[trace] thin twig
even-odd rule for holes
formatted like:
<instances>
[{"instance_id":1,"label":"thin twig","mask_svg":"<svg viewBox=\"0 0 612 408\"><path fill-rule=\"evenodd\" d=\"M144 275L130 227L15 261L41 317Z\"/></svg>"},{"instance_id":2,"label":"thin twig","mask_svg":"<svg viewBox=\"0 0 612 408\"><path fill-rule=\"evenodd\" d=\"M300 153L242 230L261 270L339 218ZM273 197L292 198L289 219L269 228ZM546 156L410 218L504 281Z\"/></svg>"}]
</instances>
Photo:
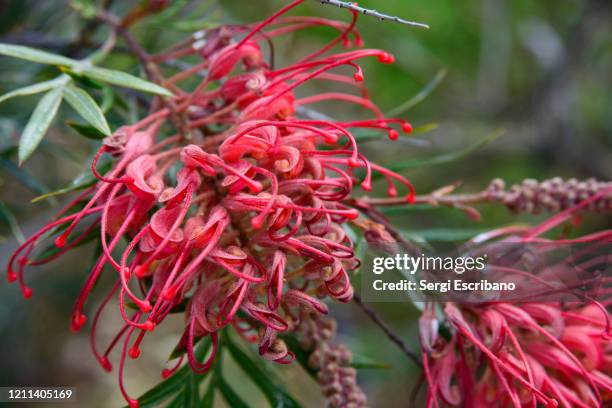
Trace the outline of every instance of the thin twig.
<instances>
[{"instance_id":1,"label":"thin twig","mask_svg":"<svg viewBox=\"0 0 612 408\"><path fill-rule=\"evenodd\" d=\"M147 52L138 42L128 30L119 18L104 10L98 10L95 17L111 26L115 33L123 38L128 48L139 61L143 68L148 79L164 87L165 79L161 74L158 66ZM181 134L188 138L190 133L188 127L183 118L177 111L176 105L170 100L162 98L163 103L167 106L172 114L171 117L175 126Z\"/></svg>"},{"instance_id":2,"label":"thin twig","mask_svg":"<svg viewBox=\"0 0 612 408\"><path fill-rule=\"evenodd\" d=\"M384 20L393 21L402 24L423 28L431 28L427 24L411 21L406 20L395 16L384 14L372 9L368 9L360 7L355 4L347 2L335 0L318 0L323 4L328 5L332 5L337 7L344 8L369 16L377 18L381 20L386 21Z\"/></svg>"},{"instance_id":3,"label":"thin twig","mask_svg":"<svg viewBox=\"0 0 612 408\"><path fill-rule=\"evenodd\" d=\"M363 302L359 295L355 294L354 293L353 300L384 333L390 340L399 347L402 352L414 362L417 366L421 367L422 365L420 360L416 353L409 349L402 339L398 336L378 314L378 313Z\"/></svg>"},{"instance_id":4,"label":"thin twig","mask_svg":"<svg viewBox=\"0 0 612 408\"><path fill-rule=\"evenodd\" d=\"M414 204L430 204L435 206L440 205L450 206L453 207L458 205L475 204L485 203L493 201L493 199L487 191L471 194L465 194L443 195L432 194L416 196L414 200ZM383 198L374 198L364 197L361 201L369 205L380 206L384 206L407 205L405 197Z\"/></svg>"}]
</instances>

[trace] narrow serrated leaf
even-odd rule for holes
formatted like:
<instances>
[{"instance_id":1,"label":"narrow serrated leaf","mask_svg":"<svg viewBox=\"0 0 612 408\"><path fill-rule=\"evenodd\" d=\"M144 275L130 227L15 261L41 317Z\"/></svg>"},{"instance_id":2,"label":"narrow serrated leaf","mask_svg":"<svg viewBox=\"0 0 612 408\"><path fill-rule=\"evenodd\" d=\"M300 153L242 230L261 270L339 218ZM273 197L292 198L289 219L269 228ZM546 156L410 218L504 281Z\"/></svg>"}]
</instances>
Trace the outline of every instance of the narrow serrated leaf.
<instances>
[{"instance_id":1,"label":"narrow serrated leaf","mask_svg":"<svg viewBox=\"0 0 612 408\"><path fill-rule=\"evenodd\" d=\"M245 352L244 352L232 341L228 337L227 346L233 358L242 369L260 389L273 407L296 408L302 407L299 403L285 391L279 382L273 378L272 373L268 372L261 364L257 364L251 360Z\"/></svg>"},{"instance_id":2,"label":"narrow serrated leaf","mask_svg":"<svg viewBox=\"0 0 612 408\"><path fill-rule=\"evenodd\" d=\"M59 55L29 47L11 44L0 43L0 55L3 55L26 60L49 65L59 65L73 67L78 65L79 61Z\"/></svg>"},{"instance_id":3,"label":"narrow serrated leaf","mask_svg":"<svg viewBox=\"0 0 612 408\"><path fill-rule=\"evenodd\" d=\"M124 72L98 67L85 67L82 72L83 75L96 80L119 86L138 90L149 93L166 96L172 96L173 94L166 89L154 83Z\"/></svg>"},{"instance_id":4,"label":"narrow serrated leaf","mask_svg":"<svg viewBox=\"0 0 612 408\"><path fill-rule=\"evenodd\" d=\"M450 229L442 228L435 228L437 229L414 230L406 230L402 232L410 239L415 239L419 238L426 241L443 242L454 242L468 240L481 233L486 232L486 230L480 229L470 229L454 228Z\"/></svg>"},{"instance_id":5,"label":"narrow serrated leaf","mask_svg":"<svg viewBox=\"0 0 612 408\"><path fill-rule=\"evenodd\" d=\"M89 169L81 173L70 182L63 187L57 190L51 192L47 192L32 199L31 202L34 203L47 198L83 189L91 186L98 181ZM98 170L101 174L105 173L111 168L112 164L111 162L107 162L100 166Z\"/></svg>"},{"instance_id":6,"label":"narrow serrated leaf","mask_svg":"<svg viewBox=\"0 0 612 408\"><path fill-rule=\"evenodd\" d=\"M185 404L185 393L181 392L165 407L168 408L184 408Z\"/></svg>"},{"instance_id":7,"label":"narrow serrated leaf","mask_svg":"<svg viewBox=\"0 0 612 408\"><path fill-rule=\"evenodd\" d=\"M68 120L65 123L81 135L89 139L96 140L100 140L105 139L106 135L92 125L84 124Z\"/></svg>"},{"instance_id":8,"label":"narrow serrated leaf","mask_svg":"<svg viewBox=\"0 0 612 408\"><path fill-rule=\"evenodd\" d=\"M69 85L64 88L64 96L66 100L81 117L102 133L107 136L111 135L111 131L103 112L96 102L87 92L80 88L70 85Z\"/></svg>"},{"instance_id":9,"label":"narrow serrated leaf","mask_svg":"<svg viewBox=\"0 0 612 408\"><path fill-rule=\"evenodd\" d=\"M185 385L186 381L189 381L189 377L192 372L190 367L187 364L180 369L170 377L155 386L144 394L138 399L140 408L151 408L159 406L161 402L167 400L168 398L182 390ZM202 360L210 348L211 344L210 337L206 337L198 346L195 353L198 360Z\"/></svg>"},{"instance_id":10,"label":"narrow serrated leaf","mask_svg":"<svg viewBox=\"0 0 612 408\"><path fill-rule=\"evenodd\" d=\"M295 355L298 362L307 373L314 379L316 379L317 370L311 367L308 362L310 357L310 353L306 350L302 349L298 340L293 334L288 334L281 337L285 342L287 346Z\"/></svg>"},{"instance_id":11,"label":"narrow serrated leaf","mask_svg":"<svg viewBox=\"0 0 612 408\"><path fill-rule=\"evenodd\" d=\"M10 209L6 206L4 202L0 201L0 219L4 219L4 220L9 227L12 233L15 238L19 243L23 243L25 240L25 238L16 218Z\"/></svg>"},{"instance_id":12,"label":"narrow serrated leaf","mask_svg":"<svg viewBox=\"0 0 612 408\"><path fill-rule=\"evenodd\" d=\"M496 131L483 139L461 150L428 157L421 157L398 162L386 166L391 170L397 172L403 171L409 169L447 163L460 159L480 149L501 135L504 131ZM381 176L377 174L374 178L378 178Z\"/></svg>"},{"instance_id":13,"label":"narrow serrated leaf","mask_svg":"<svg viewBox=\"0 0 612 408\"><path fill-rule=\"evenodd\" d=\"M21 136L19 144L18 157L20 165L32 154L37 147L47 131L51 123L56 115L62 100L63 91L63 87L58 87L45 94L41 99L34 110Z\"/></svg>"},{"instance_id":14,"label":"narrow serrated leaf","mask_svg":"<svg viewBox=\"0 0 612 408\"><path fill-rule=\"evenodd\" d=\"M114 92L111 87L105 86L102 90L103 97L102 100L101 108L104 113L107 113L112 107L115 101L115 96Z\"/></svg>"},{"instance_id":15,"label":"narrow serrated leaf","mask_svg":"<svg viewBox=\"0 0 612 408\"><path fill-rule=\"evenodd\" d=\"M219 376L216 380L217 386L221 394L229 406L233 408L248 408L250 407L231 387L226 381L223 377Z\"/></svg>"},{"instance_id":16,"label":"narrow serrated leaf","mask_svg":"<svg viewBox=\"0 0 612 408\"><path fill-rule=\"evenodd\" d=\"M214 406L215 394L215 386L214 381L215 380L211 381L202 399L201 403L200 408L213 408Z\"/></svg>"},{"instance_id":17,"label":"narrow serrated leaf","mask_svg":"<svg viewBox=\"0 0 612 408\"><path fill-rule=\"evenodd\" d=\"M399 215L403 215L408 213L433 210L442 208L444 207L429 205L431 204L415 204L406 206L407 205L392 207L381 207L380 211L387 216Z\"/></svg>"},{"instance_id":18,"label":"narrow serrated leaf","mask_svg":"<svg viewBox=\"0 0 612 408\"><path fill-rule=\"evenodd\" d=\"M76 236L69 239L68 244L73 246L71 248L77 248L84 245L94 241L99 237L99 232L94 229L88 232L86 236L79 236L75 234ZM57 247L54 243L50 243L47 247L38 254L36 256L32 261L36 262L52 257L61 252L64 248ZM78 239L78 243L74 244L74 243Z\"/></svg>"},{"instance_id":19,"label":"narrow serrated leaf","mask_svg":"<svg viewBox=\"0 0 612 408\"><path fill-rule=\"evenodd\" d=\"M0 165L8 172L13 176L24 186L32 192L36 194L46 194L49 190L43 183L38 180L33 176L23 169L18 168L12 161L7 158L0 156Z\"/></svg>"},{"instance_id":20,"label":"narrow serrated leaf","mask_svg":"<svg viewBox=\"0 0 612 408\"><path fill-rule=\"evenodd\" d=\"M376 361L368 357L358 355L353 352L353 357L351 367L358 369L390 369L391 365L387 363Z\"/></svg>"},{"instance_id":21,"label":"narrow serrated leaf","mask_svg":"<svg viewBox=\"0 0 612 408\"><path fill-rule=\"evenodd\" d=\"M191 372L185 383L185 387L184 391L185 397L185 401L184 408L197 408L200 400L198 376L192 373Z\"/></svg>"},{"instance_id":22,"label":"narrow serrated leaf","mask_svg":"<svg viewBox=\"0 0 612 408\"><path fill-rule=\"evenodd\" d=\"M0 103L14 97L32 95L38 93L47 91L56 87L64 83L68 80L67 76L61 75L61 76L51 80L38 83L32 85L17 89L0 96Z\"/></svg>"},{"instance_id":23,"label":"narrow serrated leaf","mask_svg":"<svg viewBox=\"0 0 612 408\"><path fill-rule=\"evenodd\" d=\"M385 116L392 117L396 117L406 112L429 96L430 93L433 92L446 76L447 72L446 69L442 69L437 73L435 77L420 90L417 94L407 101L403 103L389 112L385 114Z\"/></svg>"}]
</instances>

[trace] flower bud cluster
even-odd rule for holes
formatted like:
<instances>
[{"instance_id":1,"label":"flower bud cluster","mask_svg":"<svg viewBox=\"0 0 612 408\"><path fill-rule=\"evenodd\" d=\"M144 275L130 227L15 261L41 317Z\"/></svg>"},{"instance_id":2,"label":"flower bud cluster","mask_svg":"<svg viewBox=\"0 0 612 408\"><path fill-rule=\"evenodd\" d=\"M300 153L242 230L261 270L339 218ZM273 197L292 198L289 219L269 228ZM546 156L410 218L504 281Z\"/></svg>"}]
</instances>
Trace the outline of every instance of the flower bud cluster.
<instances>
[{"instance_id":1,"label":"flower bud cluster","mask_svg":"<svg viewBox=\"0 0 612 408\"><path fill-rule=\"evenodd\" d=\"M306 350L310 351L308 363L311 368L317 372L317 379L329 406L335 408L345 407L352 408L367 407L367 398L356 381L356 369L352 367L352 353L345 345L334 342L336 327L336 321L332 318L325 316L311 314L300 321L298 328L298 333L300 337L300 345Z\"/></svg>"},{"instance_id":2,"label":"flower bud cluster","mask_svg":"<svg viewBox=\"0 0 612 408\"><path fill-rule=\"evenodd\" d=\"M493 180L486 190L490 198L502 203L514 212L519 213L537 214L543 212L556 212L570 208L592 198L603 191L612 189L612 182L603 182L592 178L582 181L572 178L564 180L558 176L541 182L533 179L525 179L519 184L513 185L506 190L504 181L500 179ZM584 210L603 213L608 213L612 211L612 194L607 194L594 199L585 206Z\"/></svg>"}]
</instances>

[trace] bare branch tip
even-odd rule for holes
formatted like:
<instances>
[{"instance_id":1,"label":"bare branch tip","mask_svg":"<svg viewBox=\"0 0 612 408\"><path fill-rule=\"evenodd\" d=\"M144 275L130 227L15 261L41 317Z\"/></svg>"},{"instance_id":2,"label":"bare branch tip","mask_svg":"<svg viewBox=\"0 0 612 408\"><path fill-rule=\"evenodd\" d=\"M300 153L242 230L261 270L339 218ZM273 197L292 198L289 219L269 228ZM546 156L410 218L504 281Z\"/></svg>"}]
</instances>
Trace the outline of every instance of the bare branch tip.
<instances>
[{"instance_id":1,"label":"bare branch tip","mask_svg":"<svg viewBox=\"0 0 612 408\"><path fill-rule=\"evenodd\" d=\"M345 8L361 14L373 17L378 18L382 21L389 20L402 24L422 28L428 29L431 27L429 25L422 23L406 20L399 17L385 14L379 12L375 10L361 7L354 3L336 0L319 0L320 3L324 5L330 5L335 6L341 8Z\"/></svg>"}]
</instances>

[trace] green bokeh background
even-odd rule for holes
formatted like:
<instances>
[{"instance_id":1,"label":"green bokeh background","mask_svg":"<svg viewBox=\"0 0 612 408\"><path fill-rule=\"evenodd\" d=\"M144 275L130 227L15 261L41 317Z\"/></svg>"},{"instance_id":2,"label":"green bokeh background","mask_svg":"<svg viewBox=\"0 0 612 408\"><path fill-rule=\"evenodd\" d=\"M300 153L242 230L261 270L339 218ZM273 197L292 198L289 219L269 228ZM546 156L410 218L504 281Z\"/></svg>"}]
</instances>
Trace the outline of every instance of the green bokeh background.
<instances>
[{"instance_id":1,"label":"green bokeh background","mask_svg":"<svg viewBox=\"0 0 612 408\"><path fill-rule=\"evenodd\" d=\"M610 179L612 166L612 5L609 1L561 0L410 0L363 1L359 5L431 25L429 31L361 16L358 26L368 46L386 49L396 55L395 65L382 65L373 60L362 64L372 99L386 112L417 94L442 70L447 73L442 83L421 102L403 116L417 127L436 123L436 130L391 143L384 137L363 147L368 156L383 164L460 150L502 129L504 133L485 148L453 163L415 169L406 173L421 194L460 181L460 192L477 192L498 176L513 184L527 177L542 179L553 176ZM70 309L91 259L91 247L28 274L36 295L28 301L22 300L16 287L0 283L0 347L3 362L0 366L0 385L75 385L82 406L109 407L121 405L114 375L106 375L96 365L87 345L86 334L71 334L67 328ZM13 148L38 96L15 99L0 106L0 199L14 214L27 236L39 227L56 211L58 202L29 203L36 194L36 181L52 190L70 180L82 170L95 144L80 137L58 120L43 145L18 172ZM360 371L359 378L374 407L406 407L412 386L417 382L421 372L375 329L356 305L334 305L333 311L339 322L339 340L346 342L356 353L391 364L390 370ZM0 1L0 41L15 42L83 57L70 46L84 25L63 1ZM442 240L449 240L448 230L467 234L518 220L533 222L541 217L514 217L503 208L479 206L484 220L477 223L454 209L419 211L392 217L392 221L413 238L435 234ZM160 366L176 339L172 328L181 326L177 319L145 346L140 364L131 364L129 385L136 395L158 380ZM286 2L268 1L223 0L213 4L209 21L251 22L263 18ZM284 38L275 43L276 64L280 66L332 39L336 34L328 29L318 28ZM0 94L51 75L38 65L0 58ZM413 349L417 348L415 308L407 303L372 304ZM188 35L172 25L157 26L143 21L132 29L147 50L157 50ZM279 368L290 388L310 408L322 404L317 387L297 366ZM347 20L348 12L310 0L295 13ZM0 257L3 265L16 243L6 222L0 225ZM359 109L323 103L315 108L337 118L363 116ZM260 393L239 374L233 377L237 388L257 407L263 402ZM106 60L106 65L139 73L133 59L124 56ZM200 20L204 2L191 1L181 23ZM610 219L586 217L585 228L610 225ZM306 93L326 88L340 89L334 84L320 83L299 92ZM119 15L135 2L117 2L113 9ZM103 29L92 35L92 42L99 42L107 35ZM111 316L102 335L112 335ZM73 114L65 109L61 114L68 118Z\"/></svg>"}]
</instances>

